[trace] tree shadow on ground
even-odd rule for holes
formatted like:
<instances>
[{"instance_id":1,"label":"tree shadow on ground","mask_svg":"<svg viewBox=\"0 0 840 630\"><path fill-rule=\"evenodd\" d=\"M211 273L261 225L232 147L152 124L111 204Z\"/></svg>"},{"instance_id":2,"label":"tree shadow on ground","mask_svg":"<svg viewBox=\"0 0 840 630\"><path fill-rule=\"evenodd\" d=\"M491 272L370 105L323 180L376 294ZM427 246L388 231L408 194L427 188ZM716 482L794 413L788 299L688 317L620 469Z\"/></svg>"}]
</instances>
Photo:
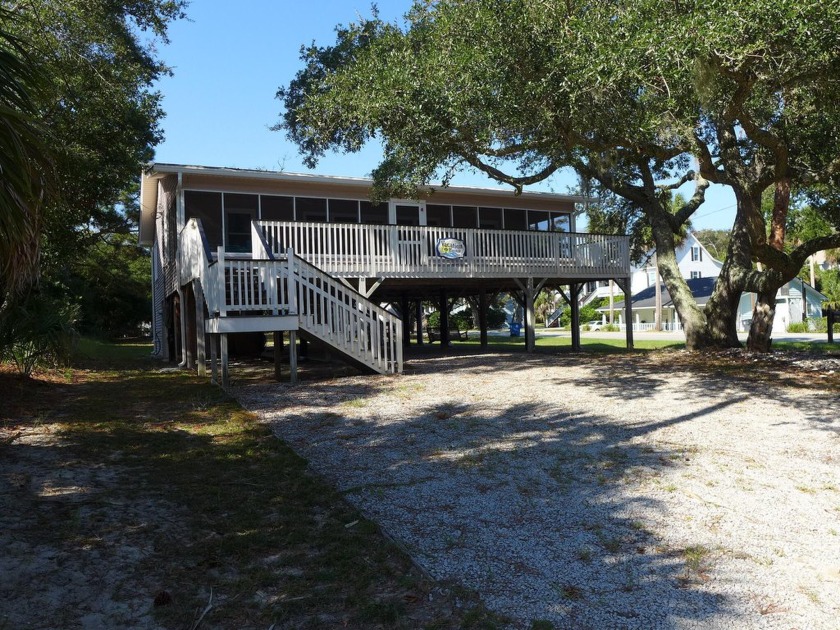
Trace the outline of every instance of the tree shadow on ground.
<instances>
[{"instance_id":1,"label":"tree shadow on ground","mask_svg":"<svg viewBox=\"0 0 840 630\"><path fill-rule=\"evenodd\" d=\"M657 497L673 472L687 466L692 454L677 446L643 439L654 432L688 422L747 400L744 394L661 419L617 424L594 409L587 412L526 400L500 407L467 398L469 384L458 380L458 374L502 376L537 367L562 369L591 362L591 357L512 357L500 355L488 366L484 358L448 356L414 362L415 373L452 373L452 389L437 404L417 404L423 394L412 381L374 378L377 385L366 392L358 389L364 378L308 384L305 389L280 385L245 388L236 394L246 405L272 422L277 435L287 440L318 470L404 546L420 565L437 578L456 579L479 592L489 606L514 617L521 627L542 618L566 628L678 628L684 623L739 623L735 603L709 588L706 563L693 559L693 544L675 548L649 525L662 518L667 506ZM607 396L644 397L667 375L636 366L620 378L617 366L606 383L593 380L584 384ZM391 403L382 405L382 397L392 396Z\"/></svg>"}]
</instances>

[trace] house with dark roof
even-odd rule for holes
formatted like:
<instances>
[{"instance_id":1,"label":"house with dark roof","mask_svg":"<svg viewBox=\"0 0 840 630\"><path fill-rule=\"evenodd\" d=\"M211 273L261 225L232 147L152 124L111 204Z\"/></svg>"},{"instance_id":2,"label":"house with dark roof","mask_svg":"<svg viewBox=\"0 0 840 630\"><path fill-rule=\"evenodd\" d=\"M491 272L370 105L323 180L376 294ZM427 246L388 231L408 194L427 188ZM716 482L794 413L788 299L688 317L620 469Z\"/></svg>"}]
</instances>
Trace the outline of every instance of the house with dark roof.
<instances>
[{"instance_id":1,"label":"house with dark roof","mask_svg":"<svg viewBox=\"0 0 840 630\"><path fill-rule=\"evenodd\" d=\"M777 294L773 332L785 332L790 324L821 316L822 303L828 298L809 284L797 278L784 285ZM649 286L633 295L631 301L631 308L633 315L633 330L639 331L655 329L656 286ZM699 307L704 308L713 292L717 277L688 278L686 281ZM662 329L670 331L681 330L682 328L669 292L663 282L660 286L662 295ZM738 329L742 332L748 331L751 321L756 297L754 293L745 293L741 296L738 312ZM618 322L621 327L626 323L623 317L625 305L623 301L614 304L614 311L618 313ZM608 307L597 309L606 315Z\"/></svg>"}]
</instances>

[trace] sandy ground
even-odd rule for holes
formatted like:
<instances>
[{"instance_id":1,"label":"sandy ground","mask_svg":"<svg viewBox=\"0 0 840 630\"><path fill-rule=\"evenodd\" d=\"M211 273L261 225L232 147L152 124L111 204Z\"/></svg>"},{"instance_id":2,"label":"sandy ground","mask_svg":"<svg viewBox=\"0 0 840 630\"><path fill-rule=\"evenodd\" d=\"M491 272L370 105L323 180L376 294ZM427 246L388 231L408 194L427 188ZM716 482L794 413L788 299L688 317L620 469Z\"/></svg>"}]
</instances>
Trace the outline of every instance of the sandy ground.
<instances>
[{"instance_id":1,"label":"sandy ground","mask_svg":"<svg viewBox=\"0 0 840 630\"><path fill-rule=\"evenodd\" d=\"M433 352L408 363L406 374L398 377L355 376L290 385L243 380L235 393L246 406L257 411L321 473L404 547L427 573L477 590L491 608L511 617L513 627L526 628L536 619L550 620L557 628L734 628L837 629L840 601L840 360L788 356L722 358L722 369L703 370L683 352L642 355L526 355L441 356ZM152 597L161 588L148 564L156 538L180 536L183 517L176 506L127 497L114 504L112 491L129 472L111 463L69 459L49 417L18 432L0 432L4 455L0 466L0 628L155 628Z\"/></svg>"},{"instance_id":2,"label":"sandy ground","mask_svg":"<svg viewBox=\"0 0 840 630\"><path fill-rule=\"evenodd\" d=\"M244 384L234 392L243 404L273 424L274 430L409 551L418 564L436 578L454 579L479 592L490 608L511 617L513 627L526 628L535 620L547 620L559 628L760 628L837 629L840 599L840 361L776 357L722 356L721 369L707 370L687 353L671 352L637 356L547 355L428 356L412 360L399 378L362 376L299 384ZM778 379L772 373L780 369L791 378Z\"/></svg>"}]
</instances>

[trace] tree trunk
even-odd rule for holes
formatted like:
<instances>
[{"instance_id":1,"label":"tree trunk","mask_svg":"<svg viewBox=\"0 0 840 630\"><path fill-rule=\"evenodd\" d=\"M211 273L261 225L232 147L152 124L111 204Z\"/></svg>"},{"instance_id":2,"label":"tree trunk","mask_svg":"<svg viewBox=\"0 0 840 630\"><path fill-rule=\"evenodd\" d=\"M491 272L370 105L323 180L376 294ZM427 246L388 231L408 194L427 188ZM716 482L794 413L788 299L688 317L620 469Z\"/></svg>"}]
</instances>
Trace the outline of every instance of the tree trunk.
<instances>
[{"instance_id":1,"label":"tree trunk","mask_svg":"<svg viewBox=\"0 0 840 630\"><path fill-rule=\"evenodd\" d=\"M658 257L656 253L654 253L653 260L655 271L655 318L654 327L655 331L660 332L662 329L662 295L660 274L659 270Z\"/></svg>"},{"instance_id":2,"label":"tree trunk","mask_svg":"<svg viewBox=\"0 0 840 630\"><path fill-rule=\"evenodd\" d=\"M707 318L703 310L698 307L696 301L680 271L675 254L674 234L667 220L649 215L657 253L658 272L669 292L672 301L682 323L686 338L686 348L690 350L701 349L713 345L707 329Z\"/></svg>"},{"instance_id":3,"label":"tree trunk","mask_svg":"<svg viewBox=\"0 0 840 630\"><path fill-rule=\"evenodd\" d=\"M753 315L747 342L747 350L754 352L769 352L772 341L772 331L775 314L775 304L777 289L770 291L759 291L752 315Z\"/></svg>"},{"instance_id":4,"label":"tree trunk","mask_svg":"<svg viewBox=\"0 0 840 630\"><path fill-rule=\"evenodd\" d=\"M741 348L737 333L737 320L740 298L745 288L745 276L752 268L752 246L748 228L748 218L753 215L760 204L760 197L754 198L742 190L736 197L738 201L738 210L732 230L726 258L715 285L715 289L705 309L707 320L710 347L722 347Z\"/></svg>"}]
</instances>

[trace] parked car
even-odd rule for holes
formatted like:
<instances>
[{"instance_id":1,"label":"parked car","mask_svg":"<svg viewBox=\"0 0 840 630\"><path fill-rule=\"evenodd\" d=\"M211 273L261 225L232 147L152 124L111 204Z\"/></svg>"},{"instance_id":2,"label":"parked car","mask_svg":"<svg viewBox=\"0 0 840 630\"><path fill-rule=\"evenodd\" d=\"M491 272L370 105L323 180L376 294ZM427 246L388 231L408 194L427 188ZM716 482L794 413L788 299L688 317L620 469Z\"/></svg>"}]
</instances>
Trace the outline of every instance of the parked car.
<instances>
[{"instance_id":1,"label":"parked car","mask_svg":"<svg viewBox=\"0 0 840 630\"><path fill-rule=\"evenodd\" d=\"M599 320L593 320L586 323L582 326L590 331L598 331L602 329L603 323Z\"/></svg>"}]
</instances>

